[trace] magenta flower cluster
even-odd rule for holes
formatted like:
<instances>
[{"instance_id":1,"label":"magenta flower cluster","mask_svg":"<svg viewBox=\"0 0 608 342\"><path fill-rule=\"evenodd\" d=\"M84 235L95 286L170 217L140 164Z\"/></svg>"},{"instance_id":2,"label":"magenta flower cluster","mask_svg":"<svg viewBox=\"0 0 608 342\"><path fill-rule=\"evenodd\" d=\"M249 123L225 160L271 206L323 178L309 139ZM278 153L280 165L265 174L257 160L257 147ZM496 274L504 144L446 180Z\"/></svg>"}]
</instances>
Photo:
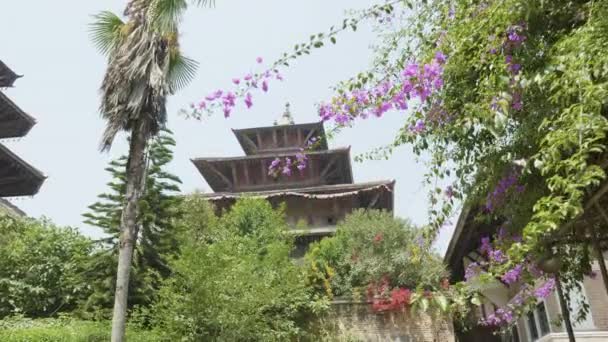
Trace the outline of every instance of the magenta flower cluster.
<instances>
[{"instance_id":1,"label":"magenta flower cluster","mask_svg":"<svg viewBox=\"0 0 608 342\"><path fill-rule=\"evenodd\" d=\"M509 78L509 88L508 90L509 98L505 99L510 103L510 108L515 111L520 111L523 109L522 88L518 78L516 76L521 72L522 68L521 64L514 59L513 54L519 49L520 49L527 38L525 34L526 28L525 22L517 25L513 25L508 28L505 33L505 37L502 43L501 49L504 55L504 62ZM499 109L498 105L500 98L494 97L489 105L492 110L497 110ZM498 52L497 48L493 47L489 50L490 54L495 54ZM490 40L495 39L492 36Z\"/></svg>"},{"instance_id":2,"label":"magenta flower cluster","mask_svg":"<svg viewBox=\"0 0 608 342\"><path fill-rule=\"evenodd\" d=\"M532 287L527 284L522 284L519 291L510 301L506 306L497 309L494 313L490 314L484 319L480 320L479 324L491 326L498 326L511 324L514 320L516 313L523 311L527 304L532 303L546 299L555 289L555 279L545 274L530 260L526 259L523 263L516 265L500 276L500 280L505 284L509 286L519 282L526 271L532 279L538 279L536 288ZM486 256L487 260L479 260L470 264L465 271L465 279L468 280L476 276L484 268L488 267L492 264L505 264L508 260L507 256L498 247L507 245L514 242L521 241L521 236L510 236L503 225L500 229L493 243L489 237L482 237L479 249L480 253Z\"/></svg>"},{"instance_id":3,"label":"magenta flower cluster","mask_svg":"<svg viewBox=\"0 0 608 342\"><path fill-rule=\"evenodd\" d=\"M323 121L333 120L339 126L347 125L357 117L366 118L371 116L380 117L390 109L403 110L408 109L408 104L414 100L418 100L421 104L426 103L432 94L443 87L443 66L446 61L446 56L439 50L431 62L423 65L413 62L409 63L402 71L399 76L392 80L386 80L373 87L354 90L335 97L328 103L321 104L319 108L319 114ZM426 129L426 122L420 118L411 128L412 132L421 133Z\"/></svg>"},{"instance_id":4,"label":"magenta flower cluster","mask_svg":"<svg viewBox=\"0 0 608 342\"><path fill-rule=\"evenodd\" d=\"M304 152L302 148L300 152L296 153L294 158L289 157L281 158L275 158L270 164L268 168L268 174L276 178L281 175L290 176L293 174L293 170L296 169L303 173L307 165L308 158Z\"/></svg>"},{"instance_id":5,"label":"magenta flower cluster","mask_svg":"<svg viewBox=\"0 0 608 342\"><path fill-rule=\"evenodd\" d=\"M222 109L224 117L228 118L237 104L237 98L242 98L243 102L247 109L253 107L253 97L252 92L255 90L260 90L266 93L269 89L269 85L272 80L283 80L282 76L277 69L267 69L259 73L249 73L241 77L232 79L232 84L237 89L231 90L217 90L209 94L197 104L192 104L191 107L196 113L201 113L205 111L209 112L218 107ZM263 62L263 58L257 56L256 61L260 66Z\"/></svg>"},{"instance_id":6,"label":"magenta flower cluster","mask_svg":"<svg viewBox=\"0 0 608 342\"><path fill-rule=\"evenodd\" d=\"M524 186L518 183L521 172L521 168L513 168L511 171L500 179L492 191L487 195L484 210L489 213L492 213L498 208L504 204L508 198L513 192L520 193L524 191Z\"/></svg>"}]
</instances>

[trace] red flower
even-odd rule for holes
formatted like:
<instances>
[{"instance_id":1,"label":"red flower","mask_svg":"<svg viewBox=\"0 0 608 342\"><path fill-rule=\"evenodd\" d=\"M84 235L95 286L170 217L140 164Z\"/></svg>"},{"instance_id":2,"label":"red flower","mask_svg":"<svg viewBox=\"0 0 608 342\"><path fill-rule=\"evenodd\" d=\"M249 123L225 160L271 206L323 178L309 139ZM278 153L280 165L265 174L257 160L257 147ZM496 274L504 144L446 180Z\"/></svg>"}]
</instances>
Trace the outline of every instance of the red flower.
<instances>
[{"instance_id":1,"label":"red flower","mask_svg":"<svg viewBox=\"0 0 608 342\"><path fill-rule=\"evenodd\" d=\"M374 240L373 238L374 243L378 243L382 241L383 239L383 235L382 233L378 233L374 238Z\"/></svg>"}]
</instances>

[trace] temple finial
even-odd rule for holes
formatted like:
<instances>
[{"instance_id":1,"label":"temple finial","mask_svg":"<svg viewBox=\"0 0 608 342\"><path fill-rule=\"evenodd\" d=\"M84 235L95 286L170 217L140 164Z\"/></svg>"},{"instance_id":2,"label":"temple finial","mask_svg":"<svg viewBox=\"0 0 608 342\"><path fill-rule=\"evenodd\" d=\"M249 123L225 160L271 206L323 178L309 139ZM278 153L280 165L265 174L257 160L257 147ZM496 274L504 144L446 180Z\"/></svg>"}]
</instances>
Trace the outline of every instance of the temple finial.
<instances>
[{"instance_id":1,"label":"temple finial","mask_svg":"<svg viewBox=\"0 0 608 342\"><path fill-rule=\"evenodd\" d=\"M285 106L285 110L280 119L279 120L274 122L274 125L291 125L295 123L291 114L290 108L290 104L288 101Z\"/></svg>"}]
</instances>

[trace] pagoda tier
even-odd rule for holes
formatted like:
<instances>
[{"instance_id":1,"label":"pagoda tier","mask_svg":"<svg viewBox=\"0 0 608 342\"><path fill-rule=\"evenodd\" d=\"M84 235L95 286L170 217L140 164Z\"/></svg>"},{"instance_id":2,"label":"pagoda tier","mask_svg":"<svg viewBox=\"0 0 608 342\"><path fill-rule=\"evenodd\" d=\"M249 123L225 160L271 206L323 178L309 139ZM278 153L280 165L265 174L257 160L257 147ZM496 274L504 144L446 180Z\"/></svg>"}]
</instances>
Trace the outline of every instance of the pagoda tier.
<instances>
[{"instance_id":1,"label":"pagoda tier","mask_svg":"<svg viewBox=\"0 0 608 342\"><path fill-rule=\"evenodd\" d=\"M274 177L268 174L269 165L275 158L290 157L295 160L295 152L286 152L280 153L227 158L199 158L192 161L214 192L247 192L294 188L301 188L325 185L342 184L348 184L353 182L352 172L350 162L350 148L342 148L340 149L326 150L307 152L307 166L302 172L294 171L291 176L282 176Z\"/></svg>"},{"instance_id":2,"label":"pagoda tier","mask_svg":"<svg viewBox=\"0 0 608 342\"><path fill-rule=\"evenodd\" d=\"M275 207L284 205L286 219L293 232L297 235L293 257L302 257L310 243L334 234L337 223L354 210L362 208L393 211L394 191L395 181L384 181L354 184L350 160L350 148L328 149L323 123L293 124L288 104L279 125L272 126L233 130L246 155L242 157L222 158L200 158L191 160L215 193L204 194L220 214L228 209L242 196L264 198ZM307 157L306 167L301 172L292 169L292 175L269 175L269 166L275 158L295 160L295 156L314 136L317 140L312 149L308 148L304 152Z\"/></svg>"},{"instance_id":3,"label":"pagoda tier","mask_svg":"<svg viewBox=\"0 0 608 342\"><path fill-rule=\"evenodd\" d=\"M284 205L286 218L292 233L296 234L296 244L292 256L297 257L303 256L311 242L318 241L324 237L333 235L336 231L336 224L345 218L345 216L357 209L373 209L393 211L394 199L394 189L395 181L390 180L364 183L328 185L296 189L277 190L243 193L212 193L203 195L213 204L218 213L223 212L231 207L238 198L246 197L262 198L268 200L275 208Z\"/></svg>"},{"instance_id":4,"label":"pagoda tier","mask_svg":"<svg viewBox=\"0 0 608 342\"><path fill-rule=\"evenodd\" d=\"M232 130L241 146L247 155L270 154L275 153L284 153L298 151L312 138L316 138L320 140L314 147L315 150L328 150L323 123L321 122L312 123L281 125Z\"/></svg>"},{"instance_id":5,"label":"pagoda tier","mask_svg":"<svg viewBox=\"0 0 608 342\"><path fill-rule=\"evenodd\" d=\"M286 203L287 219L294 226L302 222L306 224L308 233L325 233L329 227L334 225L348 213L358 208L393 210L393 193L395 182L394 180L379 181L353 184L346 184L326 185L296 189L274 190L244 193L236 193L230 192L202 194L205 198L214 203L217 209L221 211L230 207L238 198L245 197L263 198L274 204Z\"/></svg>"},{"instance_id":6,"label":"pagoda tier","mask_svg":"<svg viewBox=\"0 0 608 342\"><path fill-rule=\"evenodd\" d=\"M0 138L7 138L22 137L26 135L36 122L33 118L24 112L0 91Z\"/></svg>"},{"instance_id":7,"label":"pagoda tier","mask_svg":"<svg viewBox=\"0 0 608 342\"><path fill-rule=\"evenodd\" d=\"M17 79L22 76L20 76L15 73L7 66L0 60L0 88L11 87L16 79Z\"/></svg>"},{"instance_id":8,"label":"pagoda tier","mask_svg":"<svg viewBox=\"0 0 608 342\"><path fill-rule=\"evenodd\" d=\"M45 177L42 173L24 161L0 143L0 197L26 196L36 194L44 181Z\"/></svg>"},{"instance_id":9,"label":"pagoda tier","mask_svg":"<svg viewBox=\"0 0 608 342\"><path fill-rule=\"evenodd\" d=\"M7 197L33 195L37 193L45 178L42 173L24 161L8 149L4 145L0 144L0 197ZM0 91L0 139L7 138L24 137L36 123L34 119L23 111ZM11 87L16 79L20 78L0 60L0 88Z\"/></svg>"}]
</instances>

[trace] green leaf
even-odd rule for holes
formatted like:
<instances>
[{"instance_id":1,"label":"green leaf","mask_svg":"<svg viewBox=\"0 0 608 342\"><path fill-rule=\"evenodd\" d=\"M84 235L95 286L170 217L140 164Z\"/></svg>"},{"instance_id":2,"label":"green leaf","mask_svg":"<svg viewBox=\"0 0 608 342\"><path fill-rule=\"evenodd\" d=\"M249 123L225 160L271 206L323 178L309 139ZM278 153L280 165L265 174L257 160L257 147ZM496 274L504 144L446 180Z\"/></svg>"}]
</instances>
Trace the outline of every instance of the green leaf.
<instances>
[{"instance_id":1,"label":"green leaf","mask_svg":"<svg viewBox=\"0 0 608 342\"><path fill-rule=\"evenodd\" d=\"M448 301L446 297L442 294L435 294L434 299L435 301L438 305L441 310L441 311L446 312L448 308Z\"/></svg>"}]
</instances>

